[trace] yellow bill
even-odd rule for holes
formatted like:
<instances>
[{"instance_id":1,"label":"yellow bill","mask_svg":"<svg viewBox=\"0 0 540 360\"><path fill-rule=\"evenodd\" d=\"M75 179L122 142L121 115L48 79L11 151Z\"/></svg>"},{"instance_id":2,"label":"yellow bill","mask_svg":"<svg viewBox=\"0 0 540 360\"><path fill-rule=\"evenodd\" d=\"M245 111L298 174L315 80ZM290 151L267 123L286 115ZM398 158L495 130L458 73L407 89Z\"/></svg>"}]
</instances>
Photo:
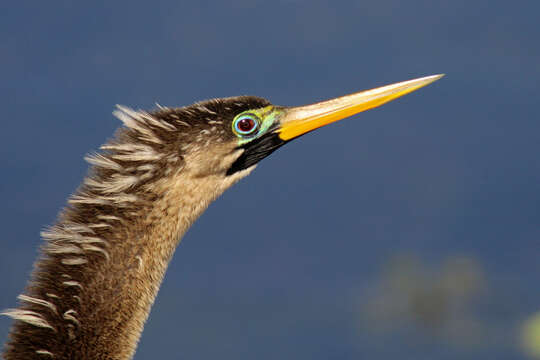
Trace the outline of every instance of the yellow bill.
<instances>
[{"instance_id":1,"label":"yellow bill","mask_svg":"<svg viewBox=\"0 0 540 360\"><path fill-rule=\"evenodd\" d=\"M331 123L370 109L374 108L414 91L435 81L444 76L444 74L438 74L393 84L369 90L359 92L333 99L305 106L289 108L280 120L281 126L278 130L279 136L282 140L289 140L313 130Z\"/></svg>"}]
</instances>

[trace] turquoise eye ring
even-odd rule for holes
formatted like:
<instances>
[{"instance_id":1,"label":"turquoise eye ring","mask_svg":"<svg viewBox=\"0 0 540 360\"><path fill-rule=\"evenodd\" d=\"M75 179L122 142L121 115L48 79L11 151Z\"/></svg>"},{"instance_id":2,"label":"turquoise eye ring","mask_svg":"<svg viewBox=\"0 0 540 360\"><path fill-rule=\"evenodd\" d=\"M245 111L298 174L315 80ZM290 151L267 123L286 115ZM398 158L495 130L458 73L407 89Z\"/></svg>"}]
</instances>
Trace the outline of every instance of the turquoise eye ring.
<instances>
[{"instance_id":1,"label":"turquoise eye ring","mask_svg":"<svg viewBox=\"0 0 540 360\"><path fill-rule=\"evenodd\" d=\"M239 136L244 137L254 134L259 128L260 121L258 117L251 113L245 113L247 114L242 114L237 117L233 120L232 126L233 132Z\"/></svg>"}]
</instances>

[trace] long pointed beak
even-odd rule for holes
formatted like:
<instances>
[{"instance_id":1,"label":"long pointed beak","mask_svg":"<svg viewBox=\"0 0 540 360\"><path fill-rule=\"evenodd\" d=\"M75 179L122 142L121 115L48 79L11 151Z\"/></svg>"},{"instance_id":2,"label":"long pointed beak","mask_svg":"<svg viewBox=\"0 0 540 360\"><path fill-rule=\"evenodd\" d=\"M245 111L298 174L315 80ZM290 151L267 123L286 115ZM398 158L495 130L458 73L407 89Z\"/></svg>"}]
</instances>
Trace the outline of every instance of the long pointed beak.
<instances>
[{"instance_id":1,"label":"long pointed beak","mask_svg":"<svg viewBox=\"0 0 540 360\"><path fill-rule=\"evenodd\" d=\"M398 98L429 84L441 78L445 74L438 74L384 86L369 90L359 92L333 99L305 106L288 108L283 116L280 120L279 137L283 140L289 140L328 124L376 107Z\"/></svg>"}]
</instances>

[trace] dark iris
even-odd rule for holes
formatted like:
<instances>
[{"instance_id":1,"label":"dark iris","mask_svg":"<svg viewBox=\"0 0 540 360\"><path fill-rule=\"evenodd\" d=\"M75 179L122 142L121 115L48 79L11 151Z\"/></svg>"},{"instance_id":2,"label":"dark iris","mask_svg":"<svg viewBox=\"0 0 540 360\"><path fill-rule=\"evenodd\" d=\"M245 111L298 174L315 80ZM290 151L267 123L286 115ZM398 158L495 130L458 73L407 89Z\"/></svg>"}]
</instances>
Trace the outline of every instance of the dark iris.
<instances>
[{"instance_id":1,"label":"dark iris","mask_svg":"<svg viewBox=\"0 0 540 360\"><path fill-rule=\"evenodd\" d=\"M259 126L259 122L257 117L253 114L241 114L234 120L232 126L234 133L238 136L245 138L252 135L257 132Z\"/></svg>"},{"instance_id":2,"label":"dark iris","mask_svg":"<svg viewBox=\"0 0 540 360\"><path fill-rule=\"evenodd\" d=\"M240 131L246 133L250 132L256 126L256 122L253 119L249 118L245 117L247 118L243 118L238 121L237 126Z\"/></svg>"}]
</instances>

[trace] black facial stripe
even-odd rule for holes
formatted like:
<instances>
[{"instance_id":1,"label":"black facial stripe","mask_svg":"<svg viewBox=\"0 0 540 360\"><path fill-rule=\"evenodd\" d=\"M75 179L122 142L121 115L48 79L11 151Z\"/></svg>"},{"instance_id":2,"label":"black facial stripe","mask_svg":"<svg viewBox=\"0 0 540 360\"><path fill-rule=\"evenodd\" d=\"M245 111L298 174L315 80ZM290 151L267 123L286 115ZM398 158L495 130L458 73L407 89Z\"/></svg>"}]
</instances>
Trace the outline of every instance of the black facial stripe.
<instances>
[{"instance_id":1,"label":"black facial stripe","mask_svg":"<svg viewBox=\"0 0 540 360\"><path fill-rule=\"evenodd\" d=\"M226 175L231 175L239 171L247 168L257 163L269 155L287 142L287 141L281 139L277 133L270 131L260 137L239 147L245 149L242 154L232 165L227 171Z\"/></svg>"}]
</instances>

